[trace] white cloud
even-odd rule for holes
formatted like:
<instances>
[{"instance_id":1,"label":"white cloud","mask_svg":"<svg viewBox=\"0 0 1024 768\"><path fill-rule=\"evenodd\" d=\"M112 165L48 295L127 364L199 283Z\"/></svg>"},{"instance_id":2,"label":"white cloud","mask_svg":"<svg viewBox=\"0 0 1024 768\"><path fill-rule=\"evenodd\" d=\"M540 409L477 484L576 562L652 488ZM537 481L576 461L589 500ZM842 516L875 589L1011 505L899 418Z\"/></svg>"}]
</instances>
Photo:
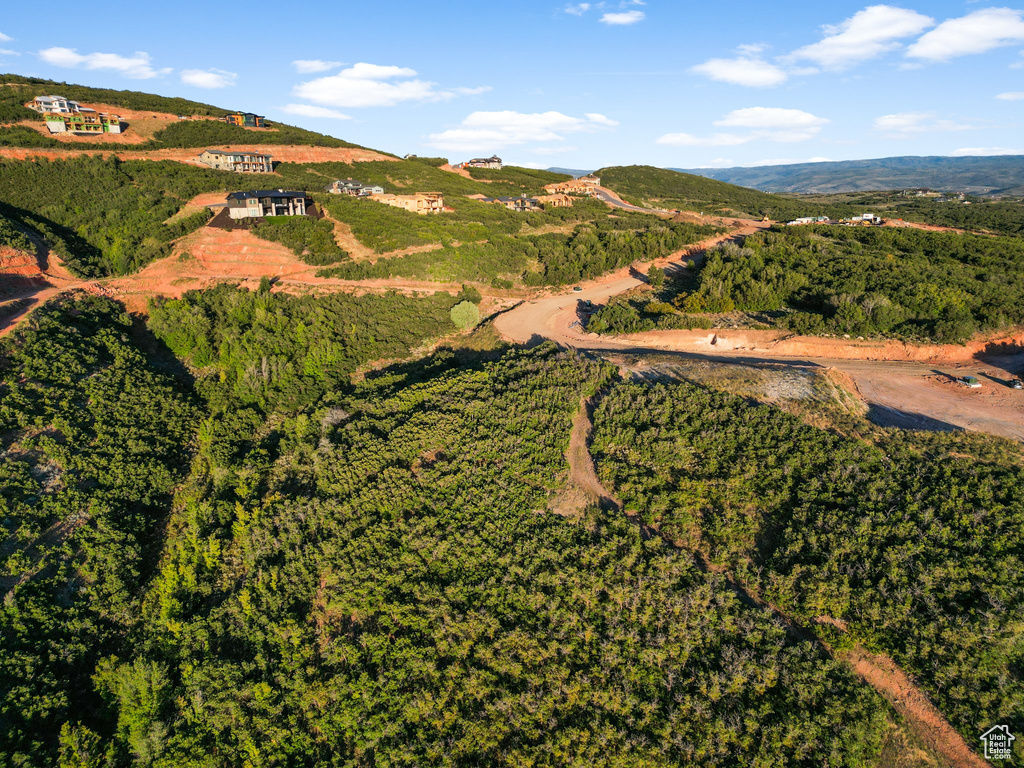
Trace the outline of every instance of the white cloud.
<instances>
[{"instance_id":1,"label":"white cloud","mask_svg":"<svg viewBox=\"0 0 1024 768\"><path fill-rule=\"evenodd\" d=\"M934 24L934 19L914 11L887 5L873 5L865 8L837 25L828 25L823 28L825 35L822 40L798 49L788 56L788 60L809 60L826 69L841 69L876 57L898 46L898 40L918 34Z\"/></svg>"},{"instance_id":2,"label":"white cloud","mask_svg":"<svg viewBox=\"0 0 1024 768\"><path fill-rule=\"evenodd\" d=\"M907 56L933 61L945 61L963 55L982 53L998 47L1024 41L1024 12L1008 8L990 8L976 11L960 18L947 20L908 47Z\"/></svg>"},{"instance_id":3,"label":"white cloud","mask_svg":"<svg viewBox=\"0 0 1024 768\"><path fill-rule=\"evenodd\" d=\"M808 140L816 136L829 120L801 110L763 107L752 107L732 111L713 123L717 126L748 129L745 133L722 132L703 137L687 133L669 133L658 138L655 143L671 146L735 146L758 140L788 143Z\"/></svg>"},{"instance_id":4,"label":"white cloud","mask_svg":"<svg viewBox=\"0 0 1024 768\"><path fill-rule=\"evenodd\" d=\"M615 127L621 124L617 121L609 118L599 113L586 113L585 117L592 122L609 127Z\"/></svg>"},{"instance_id":5,"label":"white cloud","mask_svg":"<svg viewBox=\"0 0 1024 768\"><path fill-rule=\"evenodd\" d=\"M874 121L875 128L895 136L907 136L925 132L971 130L975 126L947 119L940 119L934 113L926 112L905 112L879 116Z\"/></svg>"},{"instance_id":6,"label":"white cloud","mask_svg":"<svg viewBox=\"0 0 1024 768\"><path fill-rule=\"evenodd\" d=\"M196 87L211 89L223 88L234 85L238 74L215 68L207 70L193 69L181 70L180 77L182 83Z\"/></svg>"},{"instance_id":7,"label":"white cloud","mask_svg":"<svg viewBox=\"0 0 1024 768\"><path fill-rule=\"evenodd\" d=\"M9 42L13 40L14 38L1 32L0 33L0 42Z\"/></svg>"},{"instance_id":8,"label":"white cloud","mask_svg":"<svg viewBox=\"0 0 1024 768\"><path fill-rule=\"evenodd\" d=\"M1016 92L1006 92L998 94L995 98L1000 100L1013 101L1020 100L1024 100L1024 91L1018 91Z\"/></svg>"},{"instance_id":9,"label":"white cloud","mask_svg":"<svg viewBox=\"0 0 1024 768\"><path fill-rule=\"evenodd\" d=\"M455 94L463 95L478 95L489 92L493 90L493 86L479 86L477 87L458 87L451 89Z\"/></svg>"},{"instance_id":10,"label":"white cloud","mask_svg":"<svg viewBox=\"0 0 1024 768\"><path fill-rule=\"evenodd\" d=\"M620 12L611 12L603 14L600 20L604 24L616 26L625 25L631 25L642 21L645 17L645 12L637 10Z\"/></svg>"},{"instance_id":11,"label":"white cloud","mask_svg":"<svg viewBox=\"0 0 1024 768\"><path fill-rule=\"evenodd\" d=\"M373 107L390 106L409 101L436 101L454 98L458 92L454 90L437 90L436 83L417 79L415 70L403 67L358 63L333 75L325 76L301 83L292 90L295 95L305 100L332 107Z\"/></svg>"},{"instance_id":12,"label":"white cloud","mask_svg":"<svg viewBox=\"0 0 1024 768\"><path fill-rule=\"evenodd\" d=\"M687 133L668 133L655 140L657 144L668 146L734 146L748 143L754 139L754 135L742 135L726 133L719 133L706 137L700 137Z\"/></svg>"},{"instance_id":13,"label":"white cloud","mask_svg":"<svg viewBox=\"0 0 1024 768\"><path fill-rule=\"evenodd\" d=\"M153 69L149 53L137 52L128 57L109 53L78 54L76 50L63 47L53 47L38 51L40 58L51 65L67 68L76 68L80 66L90 70L114 70L131 79L149 79L168 74L172 68Z\"/></svg>"},{"instance_id":14,"label":"white cloud","mask_svg":"<svg viewBox=\"0 0 1024 768\"><path fill-rule=\"evenodd\" d=\"M315 60L295 60L291 62L293 67L298 73L306 74L322 72L342 66L343 62L314 59Z\"/></svg>"},{"instance_id":15,"label":"white cloud","mask_svg":"<svg viewBox=\"0 0 1024 768\"><path fill-rule=\"evenodd\" d=\"M952 152L952 156L989 156L1012 155L1020 155L1024 154L1024 149L1013 149L998 147L969 147L958 149Z\"/></svg>"},{"instance_id":16,"label":"white cloud","mask_svg":"<svg viewBox=\"0 0 1024 768\"><path fill-rule=\"evenodd\" d=\"M590 117L582 118L574 117L555 111L540 113L523 113L512 111L478 111L470 114L458 127L430 135L428 144L439 149L453 151L494 151L504 147L536 142L563 141L566 134L593 131L608 125L607 118L602 121Z\"/></svg>"},{"instance_id":17,"label":"white cloud","mask_svg":"<svg viewBox=\"0 0 1024 768\"><path fill-rule=\"evenodd\" d=\"M732 111L714 123L716 126L749 128L757 132L758 137L781 142L793 142L806 140L816 135L829 121L826 119L801 110L793 109L762 107L752 107Z\"/></svg>"},{"instance_id":18,"label":"white cloud","mask_svg":"<svg viewBox=\"0 0 1024 768\"><path fill-rule=\"evenodd\" d=\"M4 49L0 48L0 55L7 56L20 56L20 52L14 50L8 49Z\"/></svg>"},{"instance_id":19,"label":"white cloud","mask_svg":"<svg viewBox=\"0 0 1024 768\"><path fill-rule=\"evenodd\" d=\"M568 6L564 8L565 13L578 16L581 16L589 10L592 4L586 2L582 2L577 4Z\"/></svg>"},{"instance_id":20,"label":"white cloud","mask_svg":"<svg viewBox=\"0 0 1024 768\"><path fill-rule=\"evenodd\" d=\"M343 120L351 119L351 117L337 110L321 106L302 104L297 104L291 103L282 108L282 111L290 114L315 118L325 118Z\"/></svg>"},{"instance_id":21,"label":"white cloud","mask_svg":"<svg viewBox=\"0 0 1024 768\"><path fill-rule=\"evenodd\" d=\"M736 58L715 58L692 67L690 71L705 75L713 80L751 87L769 87L784 83L788 76L782 69L755 56L740 56Z\"/></svg>"}]
</instances>

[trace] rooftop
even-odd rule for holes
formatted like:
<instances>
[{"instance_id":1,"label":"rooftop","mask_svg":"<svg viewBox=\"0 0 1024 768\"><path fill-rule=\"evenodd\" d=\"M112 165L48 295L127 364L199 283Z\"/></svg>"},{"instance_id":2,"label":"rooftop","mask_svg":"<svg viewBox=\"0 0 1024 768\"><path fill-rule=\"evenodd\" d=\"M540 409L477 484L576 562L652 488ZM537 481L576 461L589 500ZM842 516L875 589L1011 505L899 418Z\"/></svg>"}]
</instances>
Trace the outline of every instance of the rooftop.
<instances>
[{"instance_id":1,"label":"rooftop","mask_svg":"<svg viewBox=\"0 0 1024 768\"><path fill-rule=\"evenodd\" d=\"M260 198L284 198L307 197L306 193L302 191L295 191L280 189L274 190L259 190L231 193L227 196L229 200L231 199L238 200Z\"/></svg>"}]
</instances>

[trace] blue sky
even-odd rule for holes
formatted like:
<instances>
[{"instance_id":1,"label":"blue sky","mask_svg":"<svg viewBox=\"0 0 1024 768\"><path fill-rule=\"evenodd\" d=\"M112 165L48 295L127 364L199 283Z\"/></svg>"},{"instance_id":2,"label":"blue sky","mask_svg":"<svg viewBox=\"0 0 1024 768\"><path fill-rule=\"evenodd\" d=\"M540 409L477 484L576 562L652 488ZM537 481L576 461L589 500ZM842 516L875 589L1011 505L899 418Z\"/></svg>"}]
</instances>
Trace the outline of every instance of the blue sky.
<instances>
[{"instance_id":1,"label":"blue sky","mask_svg":"<svg viewBox=\"0 0 1024 768\"><path fill-rule=\"evenodd\" d=\"M1024 153L1024 6L969 1L886 4L798 2L779 4L730 0L697 3L662 0L557 3L534 0L503 4L464 0L441 2L306 2L277 16L266 3L244 11L186 0L170 4L139 3L123 14L105 13L89 3L53 1L6 7L0 19L0 70L91 85L142 90L247 110L398 154L444 155L456 160L493 152L518 165L584 168L636 163L678 167L745 165L825 159L838 160L885 156Z\"/></svg>"}]
</instances>

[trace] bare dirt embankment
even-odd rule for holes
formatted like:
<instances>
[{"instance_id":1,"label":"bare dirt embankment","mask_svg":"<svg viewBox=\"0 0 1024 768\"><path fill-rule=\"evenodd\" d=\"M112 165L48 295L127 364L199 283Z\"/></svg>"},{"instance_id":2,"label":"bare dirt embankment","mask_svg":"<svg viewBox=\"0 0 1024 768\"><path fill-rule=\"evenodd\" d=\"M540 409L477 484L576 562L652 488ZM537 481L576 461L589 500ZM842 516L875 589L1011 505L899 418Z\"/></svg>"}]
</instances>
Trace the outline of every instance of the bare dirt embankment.
<instances>
[{"instance_id":1,"label":"bare dirt embankment","mask_svg":"<svg viewBox=\"0 0 1024 768\"><path fill-rule=\"evenodd\" d=\"M921 741L955 768L983 768L990 765L971 749L960 734L956 731L908 676L888 657L870 653L857 645L853 650L841 656L861 678L887 699Z\"/></svg>"},{"instance_id":2,"label":"bare dirt embankment","mask_svg":"<svg viewBox=\"0 0 1024 768\"><path fill-rule=\"evenodd\" d=\"M468 179L482 183L493 183L493 180L487 179L477 179L471 175L471 174L466 168L457 168L447 163L439 166L439 169L445 171L456 174Z\"/></svg>"},{"instance_id":3,"label":"bare dirt embankment","mask_svg":"<svg viewBox=\"0 0 1024 768\"><path fill-rule=\"evenodd\" d=\"M646 346L660 346L668 349L715 353L743 353L755 355L778 355L790 358L824 358L838 360L902 361L928 363L960 363L971 362L980 356L1024 347L1024 328L1008 334L981 336L963 345L942 345L914 344L892 340L833 338L795 335L784 331L712 329L705 330L655 331L623 335L617 338Z\"/></svg>"}]
</instances>

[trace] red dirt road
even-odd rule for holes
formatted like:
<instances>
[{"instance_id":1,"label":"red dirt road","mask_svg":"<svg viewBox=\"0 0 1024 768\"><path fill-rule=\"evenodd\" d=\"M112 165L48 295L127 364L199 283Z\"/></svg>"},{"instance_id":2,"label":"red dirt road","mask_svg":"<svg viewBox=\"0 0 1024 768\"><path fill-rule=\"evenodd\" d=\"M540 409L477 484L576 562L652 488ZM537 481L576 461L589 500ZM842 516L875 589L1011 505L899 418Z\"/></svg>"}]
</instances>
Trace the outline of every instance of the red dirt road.
<instances>
[{"instance_id":1,"label":"red dirt road","mask_svg":"<svg viewBox=\"0 0 1024 768\"><path fill-rule=\"evenodd\" d=\"M850 376L871 409L871 416L878 423L909 428L969 429L1024 441L1024 393L1008 388L1009 379L1024 370L1023 334L1008 336L1006 348L981 340L965 347L908 345L806 337L782 337L779 333L723 330L699 331L660 331L620 336L589 335L578 324L577 303L584 298L600 305L613 296L643 284L626 269L583 284L583 291L558 294L525 302L495 319L495 327L504 338L519 343L548 339L564 346L594 351L632 354L674 354L748 364L768 362L802 366L835 368ZM976 375L983 383L981 390L970 390L955 383L955 376ZM672 256L669 261L679 263L697 255L692 252ZM736 234L749 234L757 225L752 222ZM716 238L697 247L706 249L722 238ZM989 357L986 351L999 352Z\"/></svg>"}]
</instances>

